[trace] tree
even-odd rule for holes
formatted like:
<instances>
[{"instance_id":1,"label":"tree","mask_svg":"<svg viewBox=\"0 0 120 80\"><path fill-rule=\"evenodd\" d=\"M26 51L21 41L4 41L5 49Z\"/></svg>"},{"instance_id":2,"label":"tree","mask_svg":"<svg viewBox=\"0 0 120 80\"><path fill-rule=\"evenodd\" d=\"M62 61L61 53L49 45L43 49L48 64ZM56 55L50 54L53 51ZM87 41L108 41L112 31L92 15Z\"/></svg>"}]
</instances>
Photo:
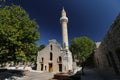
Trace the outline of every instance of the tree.
<instances>
[{"instance_id":1,"label":"tree","mask_svg":"<svg viewBox=\"0 0 120 80\"><path fill-rule=\"evenodd\" d=\"M11 5L13 6L6 6L2 8L0 8L0 60L1 62L12 61L16 62L27 61L31 61L35 60L37 51L37 44L34 42L38 40L40 36L38 30L38 26L36 22L34 21L36 20L31 20L29 17L29 16L25 10L19 6L15 5Z\"/></svg>"},{"instance_id":2,"label":"tree","mask_svg":"<svg viewBox=\"0 0 120 80\"><path fill-rule=\"evenodd\" d=\"M74 58L78 60L79 60L80 64L81 62L82 69L82 73L84 76L84 71L83 71L85 64L85 60L92 54L95 47L95 45L93 41L87 37L83 36L85 37L75 38L71 41L70 49L73 54Z\"/></svg>"},{"instance_id":3,"label":"tree","mask_svg":"<svg viewBox=\"0 0 120 80\"><path fill-rule=\"evenodd\" d=\"M83 61L85 61L90 55L93 51L95 47L95 45L93 41L87 37L83 36L83 37L78 38L80 37L76 38L74 38L71 42L70 49L73 54L74 58L75 58L82 62Z\"/></svg>"},{"instance_id":4,"label":"tree","mask_svg":"<svg viewBox=\"0 0 120 80\"><path fill-rule=\"evenodd\" d=\"M9 0L0 0L0 7L1 7L5 6L8 1ZM10 0L9 1L10 3Z\"/></svg>"}]
</instances>

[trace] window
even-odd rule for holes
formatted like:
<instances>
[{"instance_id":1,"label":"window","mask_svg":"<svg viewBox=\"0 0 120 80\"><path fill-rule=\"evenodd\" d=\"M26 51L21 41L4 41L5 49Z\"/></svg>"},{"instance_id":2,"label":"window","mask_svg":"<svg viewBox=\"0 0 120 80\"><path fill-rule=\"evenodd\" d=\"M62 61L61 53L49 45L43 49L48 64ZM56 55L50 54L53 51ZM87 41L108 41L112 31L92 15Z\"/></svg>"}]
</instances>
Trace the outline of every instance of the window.
<instances>
[{"instance_id":1,"label":"window","mask_svg":"<svg viewBox=\"0 0 120 80\"><path fill-rule=\"evenodd\" d=\"M54 59L53 58L52 59L53 55L51 51L50 54L50 60Z\"/></svg>"},{"instance_id":2,"label":"window","mask_svg":"<svg viewBox=\"0 0 120 80\"><path fill-rule=\"evenodd\" d=\"M42 62L44 62L44 58L42 56Z\"/></svg>"},{"instance_id":3,"label":"window","mask_svg":"<svg viewBox=\"0 0 120 80\"><path fill-rule=\"evenodd\" d=\"M50 44L50 50L54 49L53 48L52 44L51 46Z\"/></svg>"},{"instance_id":4,"label":"window","mask_svg":"<svg viewBox=\"0 0 120 80\"><path fill-rule=\"evenodd\" d=\"M43 71L43 64L41 64L41 71Z\"/></svg>"},{"instance_id":5,"label":"window","mask_svg":"<svg viewBox=\"0 0 120 80\"><path fill-rule=\"evenodd\" d=\"M63 61L62 60L61 56L59 56L59 62Z\"/></svg>"}]
</instances>

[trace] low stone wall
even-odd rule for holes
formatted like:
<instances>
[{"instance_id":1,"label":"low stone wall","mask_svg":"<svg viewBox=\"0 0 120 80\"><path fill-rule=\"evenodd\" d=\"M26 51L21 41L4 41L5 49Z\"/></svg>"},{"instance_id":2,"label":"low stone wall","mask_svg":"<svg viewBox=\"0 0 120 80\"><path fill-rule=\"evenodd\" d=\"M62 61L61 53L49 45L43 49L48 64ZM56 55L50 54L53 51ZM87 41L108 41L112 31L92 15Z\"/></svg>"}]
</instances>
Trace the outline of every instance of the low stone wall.
<instances>
[{"instance_id":1,"label":"low stone wall","mask_svg":"<svg viewBox=\"0 0 120 80\"><path fill-rule=\"evenodd\" d=\"M27 70L32 71L32 68L30 67L7 67L7 69L14 69L23 70Z\"/></svg>"},{"instance_id":2,"label":"low stone wall","mask_svg":"<svg viewBox=\"0 0 120 80\"><path fill-rule=\"evenodd\" d=\"M79 71L81 71L82 67L76 67L76 68L73 73L75 74Z\"/></svg>"}]
</instances>

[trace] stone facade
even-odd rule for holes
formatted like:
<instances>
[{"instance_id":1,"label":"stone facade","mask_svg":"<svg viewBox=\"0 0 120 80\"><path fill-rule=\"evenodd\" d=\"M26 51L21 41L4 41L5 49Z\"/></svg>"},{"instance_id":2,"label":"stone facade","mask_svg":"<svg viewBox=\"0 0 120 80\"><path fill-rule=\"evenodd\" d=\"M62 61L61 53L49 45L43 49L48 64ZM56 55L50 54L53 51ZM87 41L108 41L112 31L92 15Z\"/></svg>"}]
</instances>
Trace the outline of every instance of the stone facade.
<instances>
[{"instance_id":1,"label":"stone facade","mask_svg":"<svg viewBox=\"0 0 120 80\"><path fill-rule=\"evenodd\" d=\"M95 56L96 67L100 70L105 70L110 71L114 73L119 74L120 72L120 15L119 15L111 26L109 30L105 36L102 42L100 42L102 43L98 45L98 42L97 44L98 46L95 51L94 58Z\"/></svg>"},{"instance_id":2,"label":"stone facade","mask_svg":"<svg viewBox=\"0 0 120 80\"><path fill-rule=\"evenodd\" d=\"M37 70L41 71L52 72L61 72L65 71L65 67L63 65L63 57L61 56L65 55L61 53L63 53L62 49L59 44L58 44L56 40L49 40L49 45L44 48L44 49L39 52L38 51L37 62Z\"/></svg>"}]
</instances>

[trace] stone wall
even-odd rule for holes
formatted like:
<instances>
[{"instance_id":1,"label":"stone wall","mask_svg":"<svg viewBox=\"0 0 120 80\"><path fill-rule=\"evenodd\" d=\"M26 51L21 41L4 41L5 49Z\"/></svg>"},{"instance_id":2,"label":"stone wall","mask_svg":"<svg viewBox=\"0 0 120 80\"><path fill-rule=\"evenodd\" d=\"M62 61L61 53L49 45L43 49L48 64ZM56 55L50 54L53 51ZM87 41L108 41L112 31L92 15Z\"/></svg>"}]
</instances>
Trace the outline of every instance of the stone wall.
<instances>
[{"instance_id":1,"label":"stone wall","mask_svg":"<svg viewBox=\"0 0 120 80\"><path fill-rule=\"evenodd\" d=\"M96 48L94 56L95 57L96 67L100 70L104 70L108 71L107 70L115 73L118 74L120 73L120 15L119 15L111 26L109 30L106 34L103 40L99 46L100 47Z\"/></svg>"}]
</instances>

